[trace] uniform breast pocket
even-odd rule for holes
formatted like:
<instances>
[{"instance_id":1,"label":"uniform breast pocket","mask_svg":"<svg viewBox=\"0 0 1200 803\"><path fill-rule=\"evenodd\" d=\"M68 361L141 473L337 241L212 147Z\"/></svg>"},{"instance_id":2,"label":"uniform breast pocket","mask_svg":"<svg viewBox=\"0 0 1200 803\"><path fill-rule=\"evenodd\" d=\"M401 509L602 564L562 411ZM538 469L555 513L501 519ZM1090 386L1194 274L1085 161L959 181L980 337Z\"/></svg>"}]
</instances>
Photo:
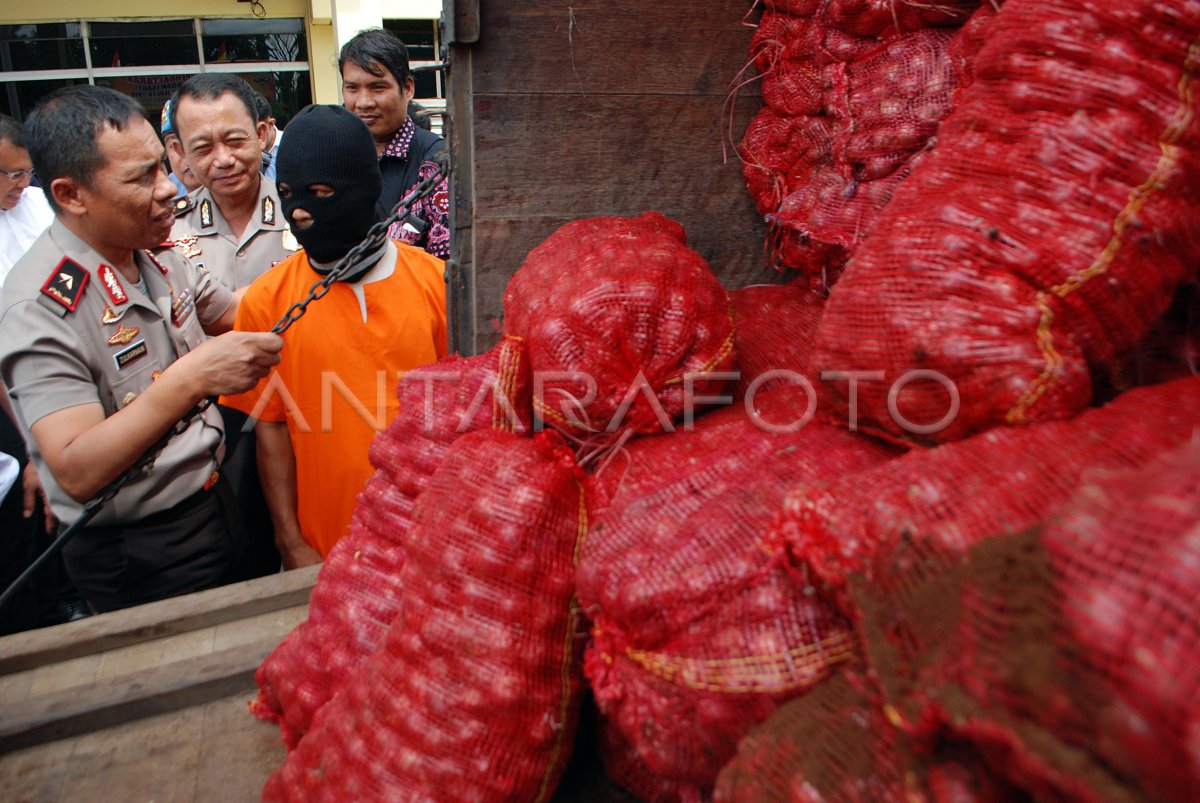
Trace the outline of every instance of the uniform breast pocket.
<instances>
[{"instance_id":1,"label":"uniform breast pocket","mask_svg":"<svg viewBox=\"0 0 1200 803\"><path fill-rule=\"evenodd\" d=\"M113 407L115 411L123 409L133 402L158 376L161 371L159 364L154 358L147 354L138 360L140 364L136 366L131 365L117 375L111 385Z\"/></svg>"}]
</instances>

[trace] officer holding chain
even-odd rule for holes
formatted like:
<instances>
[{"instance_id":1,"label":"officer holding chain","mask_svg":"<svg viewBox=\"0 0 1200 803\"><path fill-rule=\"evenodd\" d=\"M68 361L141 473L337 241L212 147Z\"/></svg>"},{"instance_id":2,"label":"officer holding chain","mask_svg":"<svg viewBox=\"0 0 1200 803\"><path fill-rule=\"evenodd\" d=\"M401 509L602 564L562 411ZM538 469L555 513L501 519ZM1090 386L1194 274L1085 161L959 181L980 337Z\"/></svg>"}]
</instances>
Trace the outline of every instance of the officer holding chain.
<instances>
[{"instance_id":1,"label":"officer holding chain","mask_svg":"<svg viewBox=\"0 0 1200 803\"><path fill-rule=\"evenodd\" d=\"M175 189L163 168L163 147L139 104L126 96L99 86L80 85L60 89L43 100L27 122L30 155L57 218L9 274L0 304L0 372L54 512L66 524L78 518L84 503L133 465L147 449L206 398L250 388L278 362L282 340L274 334L229 332L238 306L230 290L176 254L145 251L168 237ZM110 610L239 580L241 537L219 470L223 447L221 417L211 408L167 444L151 468L128 483L64 549L66 568L83 596L98 610Z\"/></svg>"}]
</instances>

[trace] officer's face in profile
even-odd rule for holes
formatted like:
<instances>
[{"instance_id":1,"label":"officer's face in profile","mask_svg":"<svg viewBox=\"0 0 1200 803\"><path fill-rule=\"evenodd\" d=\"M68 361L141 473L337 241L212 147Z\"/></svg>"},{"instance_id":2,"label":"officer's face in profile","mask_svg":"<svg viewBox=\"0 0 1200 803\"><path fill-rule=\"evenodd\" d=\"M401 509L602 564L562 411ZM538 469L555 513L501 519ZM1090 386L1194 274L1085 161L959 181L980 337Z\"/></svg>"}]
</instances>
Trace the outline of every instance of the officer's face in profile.
<instances>
[{"instance_id":1,"label":"officer's face in profile","mask_svg":"<svg viewBox=\"0 0 1200 803\"><path fill-rule=\"evenodd\" d=\"M184 153L195 175L219 202L224 198L235 198L258 192L262 150L265 145L267 126L265 122L256 122L240 99L230 91L215 99L203 100L188 96L181 97L175 113L176 125Z\"/></svg>"},{"instance_id":2,"label":"officer's face in profile","mask_svg":"<svg viewBox=\"0 0 1200 803\"><path fill-rule=\"evenodd\" d=\"M103 252L106 247L116 250L150 248L168 237L174 221L173 206L175 188L163 166L163 148L154 129L144 118L134 117L120 130L105 125L95 142L103 162L85 185L68 178L56 178L50 186L57 200L65 210L77 217L86 231L86 240Z\"/></svg>"}]
</instances>

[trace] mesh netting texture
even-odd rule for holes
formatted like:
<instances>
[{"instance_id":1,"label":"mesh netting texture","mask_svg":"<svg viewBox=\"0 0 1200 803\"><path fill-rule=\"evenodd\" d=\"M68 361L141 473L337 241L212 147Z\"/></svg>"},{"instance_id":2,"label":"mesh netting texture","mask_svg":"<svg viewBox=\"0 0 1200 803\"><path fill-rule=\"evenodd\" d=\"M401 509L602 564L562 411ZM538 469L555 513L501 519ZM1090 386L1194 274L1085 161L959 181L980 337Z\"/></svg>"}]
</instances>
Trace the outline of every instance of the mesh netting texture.
<instances>
[{"instance_id":1,"label":"mesh netting texture","mask_svg":"<svg viewBox=\"0 0 1200 803\"><path fill-rule=\"evenodd\" d=\"M868 655L898 725L927 743L953 737L967 741L996 769L1040 799L1193 801L1200 782L1195 699L1200 689L1200 611L1195 592L1200 575L1200 444L1186 443L1135 469L1091 472L1059 513L1040 526L1020 534L984 540L962 556L925 541L897 541L876 556L872 582L855 578L853 593L863 613L862 632Z\"/></svg>"},{"instance_id":2,"label":"mesh netting texture","mask_svg":"<svg viewBox=\"0 0 1200 803\"><path fill-rule=\"evenodd\" d=\"M392 423L373 440L368 456L377 470L360 493L348 534L337 543L324 562L310 598L308 616L263 663L255 675L261 692L251 708L257 716L279 723L287 749L292 750L312 725L314 715L334 694L353 669L377 648L398 612L402 594L400 571L406 557L401 541L413 524L414 505L451 445L464 432L490 428L529 433L532 424L529 369L519 342L508 338L490 352L473 358L449 357L433 365L407 372L398 387L399 411Z\"/></svg>"},{"instance_id":3,"label":"mesh netting texture","mask_svg":"<svg viewBox=\"0 0 1200 803\"><path fill-rule=\"evenodd\" d=\"M800 271L812 286L826 288L835 282L842 266L873 227L873 221L911 171L913 160L927 147L950 106L958 72L952 56L966 51L954 45L955 31L979 4L976 0L932 5L851 1L839 4L767 4L751 44L751 61L761 77L764 108L746 130L739 148L745 180L756 207L770 224L771 249L780 265Z\"/></svg>"},{"instance_id":4,"label":"mesh netting texture","mask_svg":"<svg viewBox=\"0 0 1200 803\"><path fill-rule=\"evenodd\" d=\"M733 394L735 399L743 399L753 387L755 393L799 381L796 375L806 377L808 363L824 303L824 297L794 282L784 285L754 285L730 291L734 330L734 341L739 377Z\"/></svg>"},{"instance_id":5,"label":"mesh netting texture","mask_svg":"<svg viewBox=\"0 0 1200 803\"><path fill-rule=\"evenodd\" d=\"M1200 167L1193 87L1200 53L1200 7L1193 1L1114 3L1079 0L1009 0L992 16L971 67L974 81L956 94L953 111L941 122L936 143L899 187L831 294L822 320L812 364L821 370L878 371L883 380L859 383L856 407L864 427L889 436L927 443L951 441L998 425L1070 417L1092 401L1092 372L1101 372L1134 345L1170 304L1174 290L1200 266ZM913 432L903 421L924 425L939 421L955 405L945 382L912 382L894 399L892 385L913 370L937 371L953 385L958 402L956 416L937 432ZM831 381L823 386L835 411L848 409L848 383Z\"/></svg>"},{"instance_id":6,"label":"mesh netting texture","mask_svg":"<svg viewBox=\"0 0 1200 803\"><path fill-rule=\"evenodd\" d=\"M706 794L720 768L733 754L738 738L786 699L802 692L854 652L854 640L847 624L791 577L759 543L787 488L797 482L858 472L893 458L895 449L839 429L805 423L810 398L802 388L788 387L762 393L751 413L741 405L706 414L691 429L634 440L627 445L624 464L616 459L592 484L598 501L592 532L582 554L577 575L579 597L593 623L593 640L584 665L599 707L654 775L680 784L681 793Z\"/></svg>"},{"instance_id":7,"label":"mesh netting texture","mask_svg":"<svg viewBox=\"0 0 1200 803\"><path fill-rule=\"evenodd\" d=\"M1073 420L994 430L957 443L908 453L884 466L827 483L798 486L790 491L767 540L774 546L785 545L793 561L847 612L853 610L843 593L848 572L869 572L872 558L880 546L901 538L927 540L959 553L990 534L1019 531L1045 518L1071 494L1086 469L1140 466L1200 426L1200 376L1159 385L1131 390L1104 407L1091 409Z\"/></svg>"},{"instance_id":8,"label":"mesh netting texture","mask_svg":"<svg viewBox=\"0 0 1200 803\"><path fill-rule=\"evenodd\" d=\"M937 749L920 753L889 719L878 694L859 667L838 673L804 696L782 706L742 741L736 757L721 771L713 798L720 803L760 802L777 803L1022 803L1029 799L990 771L963 745L941 744Z\"/></svg>"},{"instance_id":9,"label":"mesh netting texture","mask_svg":"<svg viewBox=\"0 0 1200 803\"><path fill-rule=\"evenodd\" d=\"M407 554L398 583L404 600L381 646L348 677L338 695L318 712L313 727L264 788L264 800L547 800L571 753L582 685L580 617L573 601L574 562L587 529L580 470L560 437L547 431L526 439L504 431L480 431L456 439L417 503L416 523L403 541Z\"/></svg>"},{"instance_id":10,"label":"mesh netting texture","mask_svg":"<svg viewBox=\"0 0 1200 803\"><path fill-rule=\"evenodd\" d=\"M727 371L733 366L733 337L728 295L702 258L687 247L683 227L653 211L633 218L605 217L568 222L533 250L510 281L504 299L506 331L523 339L537 380L534 397L535 411L549 424L581 438L607 443L619 441L620 432L655 432L684 411L688 394L687 374ZM723 379L695 381L696 395L717 395L725 386Z\"/></svg>"}]
</instances>

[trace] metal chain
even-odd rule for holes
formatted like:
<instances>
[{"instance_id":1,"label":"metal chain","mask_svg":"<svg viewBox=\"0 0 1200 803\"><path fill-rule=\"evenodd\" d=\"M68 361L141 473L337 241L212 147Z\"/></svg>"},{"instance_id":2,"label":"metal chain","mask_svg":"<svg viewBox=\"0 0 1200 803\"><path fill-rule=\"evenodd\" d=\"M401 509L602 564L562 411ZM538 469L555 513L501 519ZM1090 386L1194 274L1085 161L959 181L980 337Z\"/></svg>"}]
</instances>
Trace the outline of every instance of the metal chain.
<instances>
[{"instance_id":1,"label":"metal chain","mask_svg":"<svg viewBox=\"0 0 1200 803\"><path fill-rule=\"evenodd\" d=\"M128 469L107 485L84 505L80 514L0 595L0 609L4 608L52 556L58 552L95 516L102 506L113 498L125 484L149 471L159 455L173 437L183 432L213 404L212 399L204 399L166 432ZM270 331L280 335L302 317L310 304L327 293L334 282L346 273L364 253L373 252L387 240L386 232L391 225L409 214L410 209L417 201L431 193L448 173L448 162L444 153L436 158L437 170L419 183L399 202L387 218L371 227L363 241L348 252L322 280L314 284L304 299L292 305Z\"/></svg>"}]
</instances>

